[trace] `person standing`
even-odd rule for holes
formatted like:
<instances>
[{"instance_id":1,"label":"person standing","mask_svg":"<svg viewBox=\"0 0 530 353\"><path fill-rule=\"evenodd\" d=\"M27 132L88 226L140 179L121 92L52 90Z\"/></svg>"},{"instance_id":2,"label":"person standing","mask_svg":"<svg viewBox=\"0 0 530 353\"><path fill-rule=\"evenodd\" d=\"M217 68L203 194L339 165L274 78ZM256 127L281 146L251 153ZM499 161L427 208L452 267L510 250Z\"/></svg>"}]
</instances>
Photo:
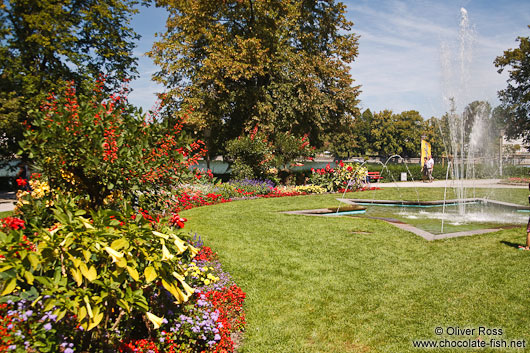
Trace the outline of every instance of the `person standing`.
<instances>
[{"instance_id":1,"label":"person standing","mask_svg":"<svg viewBox=\"0 0 530 353\"><path fill-rule=\"evenodd\" d=\"M429 182L432 182L434 178L433 177L432 175L434 166L434 161L431 155L429 155L429 158L426 163L427 163L427 175L428 173Z\"/></svg>"},{"instance_id":2,"label":"person standing","mask_svg":"<svg viewBox=\"0 0 530 353\"><path fill-rule=\"evenodd\" d=\"M422 172L422 181L425 182L425 181L428 177L428 163L427 157L424 157Z\"/></svg>"}]
</instances>

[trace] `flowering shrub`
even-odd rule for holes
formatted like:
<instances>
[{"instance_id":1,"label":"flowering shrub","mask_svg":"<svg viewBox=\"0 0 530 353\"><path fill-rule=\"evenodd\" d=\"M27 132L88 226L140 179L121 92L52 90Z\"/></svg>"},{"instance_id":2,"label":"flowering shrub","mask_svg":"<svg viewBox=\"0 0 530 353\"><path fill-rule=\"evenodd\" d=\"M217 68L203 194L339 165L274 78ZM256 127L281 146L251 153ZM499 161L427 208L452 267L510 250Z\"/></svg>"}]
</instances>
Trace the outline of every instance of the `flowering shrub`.
<instances>
[{"instance_id":1,"label":"flowering shrub","mask_svg":"<svg viewBox=\"0 0 530 353\"><path fill-rule=\"evenodd\" d=\"M132 339L121 344L119 352L233 352L236 346L232 340L233 334L240 332L244 329L245 319L243 308L245 293L235 284L227 273L223 271L215 253L208 247L203 247L187 268L186 278L189 283L194 283L194 279L206 278L210 275L216 279L209 282L201 281L202 286L195 287L196 291L186 304L175 305L169 293L163 292L155 299L158 310L164 310L166 314L159 330L148 339L144 338Z\"/></svg>"},{"instance_id":2,"label":"flowering shrub","mask_svg":"<svg viewBox=\"0 0 530 353\"><path fill-rule=\"evenodd\" d=\"M76 207L78 203L63 196L58 198L52 208L55 224L47 229L15 217L0 219L0 281L1 299L4 303L0 308L0 331L5 333L0 339L0 352L7 351L73 352L78 351L103 352L111 351L132 352L233 352L232 334L243 329L244 315L242 307L244 294L223 269L215 254L209 247L197 248L190 243L200 245L202 240L191 240L175 231L184 226L186 219L174 213L166 226L164 219L151 216L144 210L137 214L131 208L120 212L101 209L89 213Z\"/></svg>"},{"instance_id":3,"label":"flowering shrub","mask_svg":"<svg viewBox=\"0 0 530 353\"><path fill-rule=\"evenodd\" d=\"M358 165L359 164L344 163L341 161L336 168L331 168L329 164L325 168L319 169L312 169L311 182L313 185L317 185L322 187L329 191L336 191L340 189L351 189L355 190L363 187L364 182L368 173L367 169Z\"/></svg>"},{"instance_id":4,"label":"flowering shrub","mask_svg":"<svg viewBox=\"0 0 530 353\"><path fill-rule=\"evenodd\" d=\"M268 175L269 170L272 168L272 145L265 135L256 128L248 135L244 135L227 142L226 148L227 152L227 157L232 160L231 173L233 177L242 179L247 178L256 178L265 179Z\"/></svg>"},{"instance_id":5,"label":"flowering shrub","mask_svg":"<svg viewBox=\"0 0 530 353\"><path fill-rule=\"evenodd\" d=\"M30 300L42 306L44 312L51 312L56 319L51 325L62 325L66 322L72 322L70 335L83 347L94 352L105 349L105 345L112 345L120 336L118 332L127 322L141 316L157 327L159 318L151 312L149 297L164 290L170 293L174 302L185 303L194 292L185 279L181 263L190 261L199 250L185 241L186 237L164 224L151 221L129 209L122 213L102 209L88 213L78 208L75 201L62 196L53 207L54 221L58 224L51 228L41 228L31 221L24 228L4 227L0 229L0 254L3 258L0 272L2 296L17 303L23 300ZM34 348L44 345L53 347L62 343L60 335L45 334L40 341L40 333L50 333L50 327L40 320L31 327ZM25 343L20 336L15 336L15 341L19 340L18 344ZM28 249L27 238L35 247ZM93 340L96 336L105 340Z\"/></svg>"},{"instance_id":6,"label":"flowering shrub","mask_svg":"<svg viewBox=\"0 0 530 353\"><path fill-rule=\"evenodd\" d=\"M63 95L51 94L36 115L25 136L25 141L20 145L26 153L33 158L36 168L45 175L50 187L88 197L91 207L101 207L111 199L122 198L133 200L137 191L157 189L193 178L188 167L194 164L205 152L203 141L197 141L185 146L181 133L182 119L170 127L166 121L159 121L141 115L128 104L124 94L107 95L101 90L101 83L94 88L93 94L89 97L77 95L72 83L68 86Z\"/></svg>"},{"instance_id":7,"label":"flowering shrub","mask_svg":"<svg viewBox=\"0 0 530 353\"><path fill-rule=\"evenodd\" d=\"M97 85L92 97L79 97L71 84L64 95L50 95L27 132L23 148L33 159L43 175L35 175L28 181L21 179L16 216L0 219L0 333L0 351L31 352L225 352L232 346L231 335L244 326L242 307L244 294L223 270L212 252L202 251L198 260L193 259L200 251L181 230L187 220L178 214L181 210L226 200L219 194L176 189L177 184L192 182L206 187L214 181L211 171L189 170L203 152L203 142L197 141L185 146L180 131L183 122L172 125L139 115L120 95L105 95Z\"/></svg>"}]
</instances>

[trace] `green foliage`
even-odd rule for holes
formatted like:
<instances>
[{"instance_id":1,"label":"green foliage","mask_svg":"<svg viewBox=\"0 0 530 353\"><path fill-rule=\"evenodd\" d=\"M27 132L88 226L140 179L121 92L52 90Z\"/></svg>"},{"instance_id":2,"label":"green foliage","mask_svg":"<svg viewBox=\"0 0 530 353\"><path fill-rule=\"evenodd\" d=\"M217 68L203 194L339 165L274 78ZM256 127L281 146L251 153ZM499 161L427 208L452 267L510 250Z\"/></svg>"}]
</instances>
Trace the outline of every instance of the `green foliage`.
<instances>
[{"instance_id":1,"label":"green foliage","mask_svg":"<svg viewBox=\"0 0 530 353\"><path fill-rule=\"evenodd\" d=\"M249 135L244 135L227 142L227 157L233 161L232 167L232 177L235 179L267 179L276 178L280 170L287 170L292 163L301 158L307 159L311 159L314 154L307 137L298 138L290 133L280 133L276 135L272 141L262 130L258 131L257 125Z\"/></svg>"},{"instance_id":2,"label":"green foliage","mask_svg":"<svg viewBox=\"0 0 530 353\"><path fill-rule=\"evenodd\" d=\"M163 0L158 3L167 8L170 14L166 29L149 54L161 69L154 77L169 89L170 110L179 105L199 107L189 118L194 130L203 132L209 146L216 145L221 150L225 143L238 137L247 129L259 124L275 142L279 133L291 132L295 137L308 133L312 145L321 147L327 136L342 131L351 124L352 117L358 113L357 102L359 87L354 85L348 67L357 55L357 36L351 32L352 23L345 18L345 4L326 1L283 1L279 0L221 1L202 0L191 2L172 0Z\"/></svg>"},{"instance_id":3,"label":"green foliage","mask_svg":"<svg viewBox=\"0 0 530 353\"><path fill-rule=\"evenodd\" d=\"M353 125L353 132L349 139L356 142L352 145L352 152L357 155L369 155L388 156L396 154L406 157L415 157L420 155L420 142L423 135L428 135L431 142L435 142L437 133L433 130L432 121L424 121L423 117L416 111L406 111L399 114L394 114L391 110L386 110L374 114L368 108L363 114L356 118Z\"/></svg>"},{"instance_id":4,"label":"green foliage","mask_svg":"<svg viewBox=\"0 0 530 353\"><path fill-rule=\"evenodd\" d=\"M59 188L88 198L91 207L100 207L123 198L130 200L134 199L138 193L177 184L191 175L188 168L202 154L202 143L193 143L187 147L183 147L183 137L180 133L182 126L180 122L173 126L150 120L128 104L125 97L117 94L107 95L97 85L92 95L88 96L76 93L72 87L68 88L64 95L52 95L39 111L33 112L34 118L33 123L25 135L26 140L20 144L23 149L34 161L35 168L46 176L52 189Z\"/></svg>"},{"instance_id":5,"label":"green foliage","mask_svg":"<svg viewBox=\"0 0 530 353\"><path fill-rule=\"evenodd\" d=\"M530 169L528 167L516 166L507 165L503 166L503 177L528 177L530 173Z\"/></svg>"},{"instance_id":6,"label":"green foliage","mask_svg":"<svg viewBox=\"0 0 530 353\"><path fill-rule=\"evenodd\" d=\"M503 72L505 68L510 67L508 82L508 87L498 92L503 106L509 113L504 115L504 126L508 137L513 138L524 137L526 142L530 142L530 97L528 93L530 89L530 37L518 37L519 44L518 48L506 50L503 55L496 58L495 63L499 73Z\"/></svg>"},{"instance_id":7,"label":"green foliage","mask_svg":"<svg viewBox=\"0 0 530 353\"><path fill-rule=\"evenodd\" d=\"M0 3L0 70L2 77L0 84L0 129L5 135L6 140L0 143L0 156L6 158L15 153L24 131L22 123L30 118L27 114L29 110L37 108L50 91L60 92L66 81L75 80L81 90L83 82L95 79L101 75L107 75L107 88L115 88L125 80L132 77L136 72L135 68L137 59L133 57L134 42L138 37L129 24L132 14L137 12L136 6L139 2L135 0L102 1L98 0L68 1L5 0Z\"/></svg>"},{"instance_id":8,"label":"green foliage","mask_svg":"<svg viewBox=\"0 0 530 353\"><path fill-rule=\"evenodd\" d=\"M185 281L183 263L189 262L198 250L183 240L183 235L170 228L149 221L145 215L137 214L127 206L123 207L123 213L102 209L88 213L77 206L77 202L62 195L51 209L55 225L50 228L40 226L29 218L26 230L0 229L0 254L3 258L0 270L0 275L3 300L29 300L42 306L44 311L52 311L59 321L64 318L74 323L68 335L73 338L88 351L97 352L116 343L119 337L117 329L126 327L128 321L139 315L145 315L157 327L157 317L151 314L151 296L161 294L163 288L173 295L173 301L185 303L193 291ZM33 330L34 339L38 340L46 329L38 324ZM48 333L46 340L50 337L61 338ZM74 329L78 324L82 329Z\"/></svg>"},{"instance_id":9,"label":"green foliage","mask_svg":"<svg viewBox=\"0 0 530 353\"><path fill-rule=\"evenodd\" d=\"M229 158L233 161L231 174L233 178L238 179L252 178L265 179L269 174L269 170L271 166L272 158L271 159L272 150L271 146L262 133L252 136L242 136L228 142L226 147Z\"/></svg>"}]
</instances>

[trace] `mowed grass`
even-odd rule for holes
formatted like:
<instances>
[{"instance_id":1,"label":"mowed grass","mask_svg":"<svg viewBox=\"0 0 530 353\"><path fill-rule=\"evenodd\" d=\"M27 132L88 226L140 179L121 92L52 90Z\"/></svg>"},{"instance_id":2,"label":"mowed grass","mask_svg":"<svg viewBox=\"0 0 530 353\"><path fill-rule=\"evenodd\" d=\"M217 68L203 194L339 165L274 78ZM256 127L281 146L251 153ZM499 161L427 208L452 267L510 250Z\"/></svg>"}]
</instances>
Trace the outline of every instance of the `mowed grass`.
<instances>
[{"instance_id":1,"label":"mowed grass","mask_svg":"<svg viewBox=\"0 0 530 353\"><path fill-rule=\"evenodd\" d=\"M241 201L193 209L181 214L189 219L185 229L199 234L219 255L226 269L246 293L247 328L240 352L416 352L424 350L413 347L412 341L418 339L477 339L477 327L503 328L503 336L481 336L481 339L525 339L530 344L528 309L530 305L530 252L518 251L516 245L524 243L526 233L524 227L488 234L430 242L378 220L345 217L331 218L281 214L280 211L337 206L336 194ZM415 199L417 190L390 189L347 194L350 198ZM528 201L526 190L503 189L494 191L476 190L483 196L524 204ZM433 329L449 327L475 328L475 335L455 337L447 335L437 336ZM418 191L421 199L443 199L443 189L423 189ZM439 352L450 352L454 350L444 349ZM485 349L492 352L504 351Z\"/></svg>"},{"instance_id":2,"label":"mowed grass","mask_svg":"<svg viewBox=\"0 0 530 353\"><path fill-rule=\"evenodd\" d=\"M7 216L12 216L13 214L13 212L11 211L2 211L4 212L0 212L0 218L9 217Z\"/></svg>"}]
</instances>

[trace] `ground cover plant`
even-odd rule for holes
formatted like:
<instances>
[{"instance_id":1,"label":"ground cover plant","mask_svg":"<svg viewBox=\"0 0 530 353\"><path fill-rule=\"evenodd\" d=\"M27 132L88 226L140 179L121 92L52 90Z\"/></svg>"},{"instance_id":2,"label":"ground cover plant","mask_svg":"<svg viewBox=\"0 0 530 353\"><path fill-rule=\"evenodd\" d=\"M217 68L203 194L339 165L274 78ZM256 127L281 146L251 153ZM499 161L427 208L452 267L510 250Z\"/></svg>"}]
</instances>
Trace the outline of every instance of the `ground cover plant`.
<instances>
[{"instance_id":1,"label":"ground cover plant","mask_svg":"<svg viewBox=\"0 0 530 353\"><path fill-rule=\"evenodd\" d=\"M189 219L188 228L199 233L217 250L225 267L248 294L246 302L247 330L241 352L415 352L412 341L422 339L524 339L528 340L526 309L530 303L528 296L530 255L517 249L517 245L524 243L526 235L524 226L488 234L429 242L413 234L398 229L382 221L347 217L328 218L281 214L285 210L337 207L336 193L266 200L262 199L229 203L189 210L182 214ZM414 199L418 198L426 200L443 199L444 189L389 189L347 194L349 198ZM433 330L439 326L503 328L503 336L437 336ZM475 195L526 205L528 192L523 189L476 189ZM444 352L460 351L445 348Z\"/></svg>"}]
</instances>

